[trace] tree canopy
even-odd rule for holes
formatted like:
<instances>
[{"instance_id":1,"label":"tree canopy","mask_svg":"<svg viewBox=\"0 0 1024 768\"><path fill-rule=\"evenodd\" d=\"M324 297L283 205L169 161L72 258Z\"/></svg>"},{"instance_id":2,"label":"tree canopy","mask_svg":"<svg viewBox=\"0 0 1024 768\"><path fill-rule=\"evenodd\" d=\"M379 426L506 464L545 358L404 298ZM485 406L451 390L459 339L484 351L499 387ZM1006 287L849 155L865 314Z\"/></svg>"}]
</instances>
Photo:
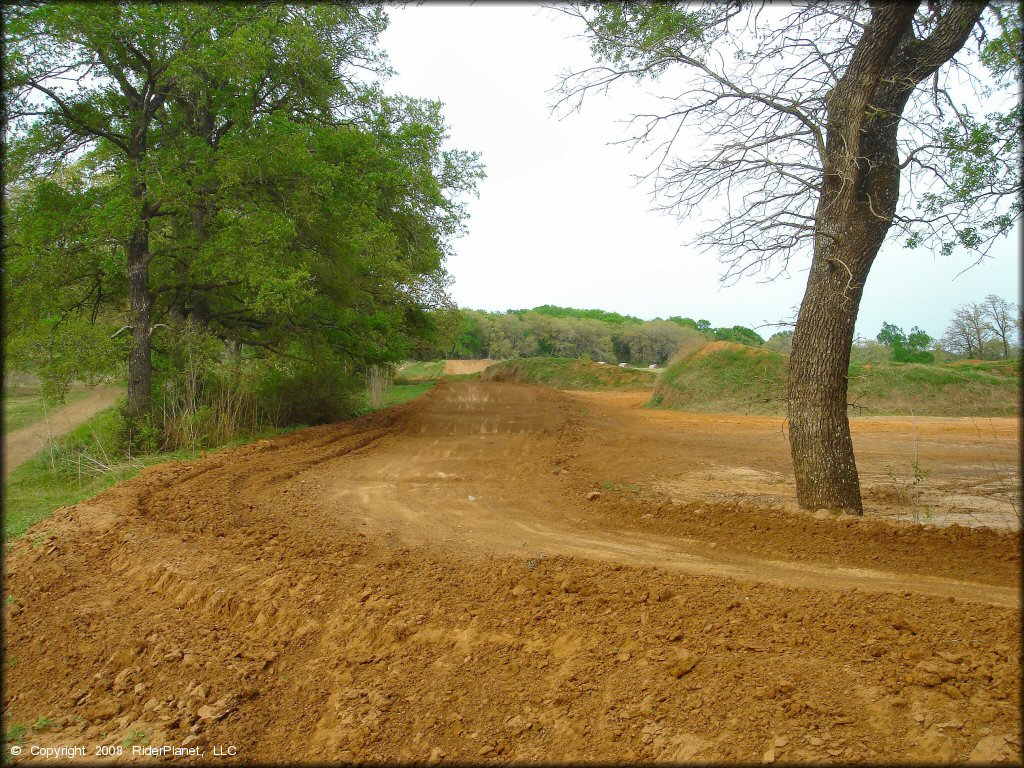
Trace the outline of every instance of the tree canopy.
<instances>
[{"instance_id":1,"label":"tree canopy","mask_svg":"<svg viewBox=\"0 0 1024 768\"><path fill-rule=\"evenodd\" d=\"M16 5L7 14L6 93L11 121L5 211L6 342L11 351L87 347L97 350L82 361L95 369L128 359L129 393L140 406L150 399L148 364L172 345L181 323L193 323L230 348L283 361L328 357L348 368L397 360L434 330L429 310L448 305L445 259L466 218L463 200L483 174L477 154L449 148L440 103L384 94L378 81L391 73L378 39L388 20L383 9L341 5L191 4L81 4Z\"/></svg>"},{"instance_id":2,"label":"tree canopy","mask_svg":"<svg viewBox=\"0 0 1024 768\"><path fill-rule=\"evenodd\" d=\"M651 182L661 210L694 227L694 242L718 254L726 265L726 278L760 272L771 278L786 271L792 258L806 255L812 247L826 153L828 97L852 61L874 9L865 4L797 5L587 2L555 7L581 21L596 64L565 75L558 94L561 109L581 109L586 95L614 87L619 79L647 83L663 109L631 116L631 133L622 143L645 147L652 163L641 174ZM925 86L909 89L901 114L898 144L902 184L898 210L893 211L891 235L911 247L926 247L947 255L957 250L982 259L997 238L1008 233L1020 216L1020 104L1016 96L1021 68L1021 11L1015 3L969 4L944 2L924 4L908 21L910 29L898 57ZM961 27L971 44L951 48Z\"/></svg>"}]
</instances>

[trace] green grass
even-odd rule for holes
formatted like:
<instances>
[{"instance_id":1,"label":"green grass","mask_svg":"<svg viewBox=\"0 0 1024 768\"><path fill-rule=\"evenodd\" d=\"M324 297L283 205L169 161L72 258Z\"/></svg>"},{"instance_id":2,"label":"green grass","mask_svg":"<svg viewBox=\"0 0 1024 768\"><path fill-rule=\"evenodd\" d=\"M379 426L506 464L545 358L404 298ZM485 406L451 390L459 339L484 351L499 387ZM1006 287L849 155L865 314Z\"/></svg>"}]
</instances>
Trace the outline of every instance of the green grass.
<instances>
[{"instance_id":1,"label":"green grass","mask_svg":"<svg viewBox=\"0 0 1024 768\"><path fill-rule=\"evenodd\" d=\"M890 364L851 366L848 401L863 406L854 413L875 414L908 414L939 416L1011 416L1019 413L1020 376L1009 373L1015 369L1005 364L974 366L940 364L932 365L888 363Z\"/></svg>"},{"instance_id":2,"label":"green grass","mask_svg":"<svg viewBox=\"0 0 1024 768\"><path fill-rule=\"evenodd\" d=\"M851 365L848 401L852 404L851 415L1015 416L1019 411L1020 366L1013 361L992 361L974 365L939 364L931 365L892 363ZM788 357L768 350L719 343L672 362L660 377L649 406L708 412L733 412L778 415L784 414Z\"/></svg>"},{"instance_id":3,"label":"green grass","mask_svg":"<svg viewBox=\"0 0 1024 768\"><path fill-rule=\"evenodd\" d=\"M23 387L13 391L9 390L4 393L3 402L3 430L8 432L23 428L44 419L47 412L52 412L62 407L61 405L45 407L38 391L25 391ZM64 403L70 403L84 398L91 394L91 389L76 389L68 391Z\"/></svg>"},{"instance_id":4,"label":"green grass","mask_svg":"<svg viewBox=\"0 0 1024 768\"><path fill-rule=\"evenodd\" d=\"M28 528L48 516L59 507L76 503L92 496L120 481L136 474L144 466L176 457L169 454L157 454L141 457L131 462L116 462L109 472L93 472L86 457L80 475L78 462L72 460L77 455L90 456L103 460L113 454L116 408L112 407L102 411L55 442L54 447L38 454L13 470L5 480L4 517L4 539L9 540L22 536Z\"/></svg>"},{"instance_id":5,"label":"green grass","mask_svg":"<svg viewBox=\"0 0 1024 768\"><path fill-rule=\"evenodd\" d=\"M435 379L414 383L393 384L389 389L385 397L384 403L378 408L367 405L360 409L355 415L361 415L385 408L405 403L416 398L430 390L438 383Z\"/></svg>"},{"instance_id":6,"label":"green grass","mask_svg":"<svg viewBox=\"0 0 1024 768\"><path fill-rule=\"evenodd\" d=\"M202 450L152 453L126 460L113 460L117 415L115 406L97 413L88 421L57 440L53 449L44 451L13 470L5 481L3 535L5 542L22 536L32 526L50 516L56 509L83 501L122 481L134 476L144 467L172 460L189 460L201 456ZM407 402L429 391L437 382L425 382L420 384L395 385L389 391L381 409ZM242 444L276 434L294 431L302 427L291 427L280 430L270 430L228 443L213 450ZM98 471L91 459L97 459L112 466L107 471ZM355 415L361 415L377 409L367 406ZM76 457L83 457L80 470Z\"/></svg>"},{"instance_id":7,"label":"green grass","mask_svg":"<svg viewBox=\"0 0 1024 768\"><path fill-rule=\"evenodd\" d=\"M482 372L481 379L488 381L511 381L546 385L561 389L590 390L644 390L653 388L656 378L654 372L644 369L621 368L610 364L603 365L587 360L560 358L539 357L510 360L490 366Z\"/></svg>"},{"instance_id":8,"label":"green grass","mask_svg":"<svg viewBox=\"0 0 1024 768\"><path fill-rule=\"evenodd\" d=\"M392 386L388 393L385 403L382 407L387 407L402 404L416 398L432 389L437 382L430 381L426 382L413 384L396 384Z\"/></svg>"},{"instance_id":9,"label":"green grass","mask_svg":"<svg viewBox=\"0 0 1024 768\"><path fill-rule=\"evenodd\" d=\"M397 373L395 379L396 383L410 383L441 378L444 374L445 360L438 361L416 362L409 363L401 367Z\"/></svg>"}]
</instances>

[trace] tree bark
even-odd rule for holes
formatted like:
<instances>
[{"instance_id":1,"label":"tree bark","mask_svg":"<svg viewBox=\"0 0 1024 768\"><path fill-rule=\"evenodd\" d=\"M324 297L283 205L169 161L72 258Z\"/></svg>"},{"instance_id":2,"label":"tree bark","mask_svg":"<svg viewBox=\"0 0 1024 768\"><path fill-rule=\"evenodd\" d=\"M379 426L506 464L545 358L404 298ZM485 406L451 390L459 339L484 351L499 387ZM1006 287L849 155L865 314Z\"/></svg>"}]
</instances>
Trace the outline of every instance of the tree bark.
<instances>
[{"instance_id":1,"label":"tree bark","mask_svg":"<svg viewBox=\"0 0 1024 768\"><path fill-rule=\"evenodd\" d=\"M831 508L862 515L863 508L847 410L849 358L864 282L891 225L898 200L900 172L896 134L912 90L961 48L986 3L963 3L952 7L927 40L916 39L911 26L916 4L876 4L846 71L826 98L826 141L822 186L816 216L813 259L793 338L788 385L790 442L799 504L806 509Z\"/></svg>"},{"instance_id":2,"label":"tree bark","mask_svg":"<svg viewBox=\"0 0 1024 768\"><path fill-rule=\"evenodd\" d=\"M849 358L864 281L879 246L887 233L898 192L899 164L885 156L888 141L895 156L897 119L877 122L868 107L888 62L911 23L915 8L911 6L885 6L874 12L847 70L828 96L823 183L816 215L814 251L808 282L797 320L791 352L788 385L788 416L798 504L807 509L837 508L859 515L863 510L847 410ZM879 194L886 194L891 200L880 201ZM880 209L891 211L888 221ZM875 157L867 156L873 143ZM888 158L890 167L878 167Z\"/></svg>"},{"instance_id":3,"label":"tree bark","mask_svg":"<svg viewBox=\"0 0 1024 768\"><path fill-rule=\"evenodd\" d=\"M133 342L128 359L128 407L134 416L149 415L152 394L151 319L154 300L149 288L149 266L150 258L147 227L142 226L132 234L128 246L129 307Z\"/></svg>"}]
</instances>

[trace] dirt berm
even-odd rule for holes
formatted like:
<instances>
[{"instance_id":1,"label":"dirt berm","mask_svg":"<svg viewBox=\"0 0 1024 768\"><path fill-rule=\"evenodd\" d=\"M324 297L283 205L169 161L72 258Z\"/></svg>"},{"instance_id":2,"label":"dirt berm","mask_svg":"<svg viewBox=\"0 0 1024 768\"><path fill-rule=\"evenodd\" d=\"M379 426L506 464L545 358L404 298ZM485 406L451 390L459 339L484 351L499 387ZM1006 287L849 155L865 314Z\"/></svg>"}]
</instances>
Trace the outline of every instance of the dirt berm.
<instances>
[{"instance_id":1,"label":"dirt berm","mask_svg":"<svg viewBox=\"0 0 1024 768\"><path fill-rule=\"evenodd\" d=\"M462 382L440 385L417 401L346 424L311 429L184 463L159 465L81 505L59 511L12 546L7 555L5 723L30 726L45 715L55 725L25 732L25 745L202 746L202 761L639 761L850 762L1018 760L1020 752L1020 559L1017 533L957 525L935 528L876 518L902 509L885 501L886 465L904 461L908 423L881 419L854 428L871 516L859 521L795 511L781 420L654 412L631 407L637 399L566 393L526 385ZM915 421L915 439L939 497L932 514L966 522L1003 509L991 474L1015 471L1014 423L948 420ZM236 758L213 757L214 746L235 746Z\"/></svg>"}]
</instances>

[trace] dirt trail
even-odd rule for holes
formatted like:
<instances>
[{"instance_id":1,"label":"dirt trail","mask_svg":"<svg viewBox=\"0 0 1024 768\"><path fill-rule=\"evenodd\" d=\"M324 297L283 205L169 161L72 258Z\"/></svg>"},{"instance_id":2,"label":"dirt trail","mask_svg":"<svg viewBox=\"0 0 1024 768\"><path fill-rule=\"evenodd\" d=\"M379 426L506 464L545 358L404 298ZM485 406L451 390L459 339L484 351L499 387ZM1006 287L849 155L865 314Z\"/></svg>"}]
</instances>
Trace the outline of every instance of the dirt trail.
<instances>
[{"instance_id":1,"label":"dirt trail","mask_svg":"<svg viewBox=\"0 0 1024 768\"><path fill-rule=\"evenodd\" d=\"M458 360L445 360L444 371L445 374L452 375L475 373L481 371L494 364L499 361L488 359Z\"/></svg>"},{"instance_id":2,"label":"dirt trail","mask_svg":"<svg viewBox=\"0 0 1024 768\"><path fill-rule=\"evenodd\" d=\"M4 435L4 477L6 478L10 472L46 447L51 436L55 437L65 434L86 421L98 412L112 405L123 392L122 388L110 386L98 386L88 396L70 403L48 414L48 418Z\"/></svg>"},{"instance_id":3,"label":"dirt trail","mask_svg":"<svg viewBox=\"0 0 1024 768\"><path fill-rule=\"evenodd\" d=\"M872 501L878 470L904 457L904 427L896 419L857 425L854 437L864 464L871 519L819 519L794 509L778 420L655 412L634 408L629 396L579 395L522 385L460 382L440 385L417 401L346 424L312 429L186 462L163 464L43 523L9 552L6 653L19 661L7 672L5 706L14 722L30 723L45 714L58 725L29 739L41 745L115 743L143 731L149 743L205 747L233 743L242 761L768 761L1019 760L1020 558L1017 534L960 525L922 527L885 519L888 501ZM917 446L952 501L939 511L957 519L992 500L989 473L1016 471L1010 424L992 422L989 435L955 419L927 427L917 420Z\"/></svg>"}]
</instances>

